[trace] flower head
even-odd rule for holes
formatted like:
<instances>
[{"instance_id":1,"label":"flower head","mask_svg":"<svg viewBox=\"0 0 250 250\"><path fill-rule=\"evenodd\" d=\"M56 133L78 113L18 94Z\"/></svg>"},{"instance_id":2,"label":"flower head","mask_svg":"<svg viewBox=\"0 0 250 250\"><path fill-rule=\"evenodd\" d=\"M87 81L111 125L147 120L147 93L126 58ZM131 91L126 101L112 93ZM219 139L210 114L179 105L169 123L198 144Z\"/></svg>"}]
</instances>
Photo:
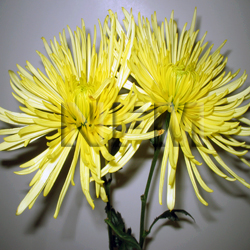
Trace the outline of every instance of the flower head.
<instances>
[{"instance_id":1,"label":"flower head","mask_svg":"<svg viewBox=\"0 0 250 250\"><path fill-rule=\"evenodd\" d=\"M13 150L23 147L45 135L47 140L47 149L20 166L23 170L16 173L22 175L37 171L30 184L31 188L18 207L17 215L22 213L27 207L31 208L40 193L44 190L44 197L48 194L53 186L71 150L75 152L65 182L61 191L54 217L56 218L70 182L74 185L74 175L77 162L80 161L80 176L82 189L90 205L94 209L94 204L89 191L89 183L95 180L96 196L101 197L104 202L107 198L101 177L101 156L108 162L117 159L108 151L108 142L112 137L121 138L125 140L139 140L153 136L153 133L143 133L142 129L137 129L138 133L131 128L125 135L126 125L141 115L139 112L133 114L136 99L132 90L125 96L119 95L120 90L126 81L130 71L126 64L130 56L132 44L121 29L117 35L115 15L106 18L103 27L99 22L101 37L99 53L95 50L96 38L96 28L94 32L93 44L91 44L90 34L86 35L84 22L82 19L82 26L73 33L68 26L71 41L72 53L67 43L65 32L59 34L60 44L54 37L54 42L50 41L50 47L44 38L42 38L50 60L39 52L37 52L43 63L46 73L36 69L27 61L27 71L18 65L20 79L14 72L10 71L11 85L16 94L12 94L18 101L24 105L20 108L23 113L12 112L0 107L0 119L5 122L19 127L0 130L0 134L9 134L0 145L0 150ZM118 106L113 105L118 102ZM118 130L119 125L122 129ZM110 28L108 24L110 19ZM118 158L122 159L123 155Z\"/></svg>"},{"instance_id":2,"label":"flower head","mask_svg":"<svg viewBox=\"0 0 250 250\"><path fill-rule=\"evenodd\" d=\"M134 49L129 64L132 76L136 79L139 85L134 89L139 98L145 102L152 102L155 106L156 115L167 113L170 115L169 125L162 162L159 192L159 201L162 205L162 195L166 168L167 166L167 204L170 210L174 209L175 199L176 171L180 150L183 152L188 172L197 197L204 205L208 204L200 195L196 181L208 192L213 192L205 183L199 173L197 165L201 165L192 154L188 140L188 135L195 144L198 151L206 163L215 173L229 181L237 180L250 189L249 184L230 169L221 158L213 145L215 144L224 150L239 157L245 164L250 165L243 157L247 152L249 146L242 142L237 141L233 136L248 136L250 132L250 120L242 116L248 109L250 104L241 105L243 101L249 98L250 87L236 94L235 90L242 86L247 76L244 72L240 78L233 80L239 71L231 75L231 71L226 75L223 71L227 62L219 52L225 42L210 55L213 45L205 51L207 43L203 44L206 34L200 40L196 42L198 31L195 32L196 8L190 28L187 32L185 23L180 36L177 31L177 26L172 13L169 23L166 18L164 23L158 26L155 12L152 16L152 31L148 20L138 16L138 26L136 27ZM242 147L244 151L238 151L233 147ZM211 157L215 159L217 165L212 161Z\"/></svg>"}]
</instances>

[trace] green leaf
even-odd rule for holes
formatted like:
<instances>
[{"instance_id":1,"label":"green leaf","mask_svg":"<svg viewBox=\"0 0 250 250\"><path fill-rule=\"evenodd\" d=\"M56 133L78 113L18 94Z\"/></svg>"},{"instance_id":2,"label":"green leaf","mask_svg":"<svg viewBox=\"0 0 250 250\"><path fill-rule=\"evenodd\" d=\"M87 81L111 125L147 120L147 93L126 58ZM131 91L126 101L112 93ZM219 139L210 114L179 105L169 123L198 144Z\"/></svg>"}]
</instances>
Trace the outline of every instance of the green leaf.
<instances>
[{"instance_id":1,"label":"green leaf","mask_svg":"<svg viewBox=\"0 0 250 250\"><path fill-rule=\"evenodd\" d=\"M112 208L110 212L111 212L111 218L109 218L105 219L105 221L112 229L115 234L115 241L117 245L118 243L119 250L132 250L136 249L141 250L141 248L139 244L135 238L131 235L131 229L129 229L126 231L124 222L119 212L117 212Z\"/></svg>"},{"instance_id":2,"label":"green leaf","mask_svg":"<svg viewBox=\"0 0 250 250\"><path fill-rule=\"evenodd\" d=\"M182 213L187 216L191 217L194 221L195 223L195 219L190 215L192 214L190 214L186 211L182 209L173 209L175 210L171 210L175 213L175 212Z\"/></svg>"},{"instance_id":3,"label":"green leaf","mask_svg":"<svg viewBox=\"0 0 250 250\"><path fill-rule=\"evenodd\" d=\"M166 218L172 221L179 221L179 219L177 215L175 214L176 212L185 214L185 215L189 216L195 221L193 217L186 211L181 209L175 209L171 211L169 210L168 210L164 212L159 216L155 218L155 219L151 225L148 231L145 231L144 236L144 238L150 233L152 228L156 222L160 219L166 219Z\"/></svg>"}]
</instances>

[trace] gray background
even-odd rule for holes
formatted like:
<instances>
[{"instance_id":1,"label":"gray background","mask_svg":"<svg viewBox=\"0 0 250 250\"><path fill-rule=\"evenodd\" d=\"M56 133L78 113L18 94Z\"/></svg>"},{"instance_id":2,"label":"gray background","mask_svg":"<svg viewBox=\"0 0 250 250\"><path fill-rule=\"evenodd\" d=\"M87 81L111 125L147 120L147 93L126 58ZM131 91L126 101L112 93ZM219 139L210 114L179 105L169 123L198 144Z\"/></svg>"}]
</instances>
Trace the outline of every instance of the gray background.
<instances>
[{"instance_id":1,"label":"gray background","mask_svg":"<svg viewBox=\"0 0 250 250\"><path fill-rule=\"evenodd\" d=\"M163 1L159 0L135 1L108 1L58 0L26 1L0 0L0 82L1 86L0 99L0 106L15 111L19 111L19 104L11 95L12 90L9 84L8 69L17 71L16 63L25 66L26 59L36 67L42 68L40 60L35 51L45 52L41 38L51 39L69 25L73 31L81 22L81 18L84 18L88 31L92 34L94 24L98 25L97 18L103 22L109 8L118 13L120 20L124 17L120 7L133 8L135 17L139 11L148 18L155 10L159 21L163 21L165 16L169 19L171 11L175 9L175 18L181 30L186 21L190 26L195 5L198 9L198 15L196 28L200 30L199 39L208 30L206 40L216 48L226 39L228 40L221 53L229 58L226 70L235 71L240 68L250 73L250 52L249 41L250 35L249 20L250 1L212 0ZM57 219L53 218L54 210L63 180L57 182L51 194L45 198L40 196L31 210L26 210L21 216L15 216L16 208L28 190L28 184L32 176L17 176L13 172L19 170L18 166L40 151L40 147L44 147L44 141L39 144L13 152L0 152L0 249L36 249L40 250L63 249L85 250L108 249L108 240L106 226L103 220L106 216L104 212L105 204L99 200L95 200L96 207L93 212L82 194L79 179L79 169L76 170L75 179L76 187L70 186ZM249 249L250 213L250 191L239 183L230 183L213 174L204 163L200 168L202 175L207 184L214 190L212 194L201 192L210 205L206 208L196 198L183 161L181 160L178 168L176 208L183 208L192 214L196 220L196 224L186 217L178 223L158 223L150 235L153 239L147 243L147 250L158 249ZM140 196L143 192L153 152L148 143L144 143L133 159L120 171L114 176L113 201L115 208L121 212L128 227L132 227L134 234L138 239L140 203ZM156 216L166 210L166 205L159 206L158 201L158 192L159 170L153 180L153 189L149 196L150 202L147 224L151 222ZM238 162L236 158L224 154L224 158L235 171L249 182L250 178L249 168ZM250 81L248 78L244 87L249 85ZM5 124L1 123L1 128L7 128Z\"/></svg>"}]
</instances>

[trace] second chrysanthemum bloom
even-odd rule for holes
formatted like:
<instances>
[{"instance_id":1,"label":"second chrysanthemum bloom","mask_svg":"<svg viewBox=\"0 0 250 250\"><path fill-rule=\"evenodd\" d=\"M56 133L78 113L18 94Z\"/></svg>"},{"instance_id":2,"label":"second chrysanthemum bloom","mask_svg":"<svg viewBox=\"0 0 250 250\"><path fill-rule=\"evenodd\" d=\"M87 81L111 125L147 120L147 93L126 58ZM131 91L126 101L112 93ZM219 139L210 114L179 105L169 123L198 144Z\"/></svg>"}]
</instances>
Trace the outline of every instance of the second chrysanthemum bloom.
<instances>
[{"instance_id":1,"label":"second chrysanthemum bloom","mask_svg":"<svg viewBox=\"0 0 250 250\"><path fill-rule=\"evenodd\" d=\"M170 210L174 209L175 201L176 171L179 155L179 149L183 152L188 172L197 197L204 205L208 205L199 192L196 181L208 192L212 192L200 176L197 165L201 165L192 154L188 140L188 135L195 144L200 154L206 163L215 173L229 181L237 180L250 189L249 184L230 169L221 158L213 145L215 144L224 150L239 157L245 164L250 165L243 157L246 153L249 146L242 142L237 141L233 136L250 136L250 120L242 116L250 106L249 104L241 105L243 101L249 98L250 88L236 94L232 93L242 85L248 76L244 73L239 79L233 80L239 71L233 74L229 72L226 76L224 70L227 60L223 61L223 57L219 52L224 43L210 55L212 46L201 55L208 43L203 44L206 33L200 41L196 42L198 31L194 31L196 16L195 10L190 30L186 31L186 23L179 37L177 30L177 26L172 13L169 23L166 18L160 27L157 22L156 13L152 17L152 23L153 31L151 31L150 22L138 16L138 25L135 32L136 36L133 53L129 65L132 75L137 81L139 85L136 89L138 96L142 101L155 103L155 115L168 113L170 118L169 125L162 162L159 192L159 202L162 203L162 195L166 168L167 170L167 205ZM237 151L233 147L242 147L244 151ZM130 17L125 14L128 22ZM219 164L216 165L211 157Z\"/></svg>"}]
</instances>

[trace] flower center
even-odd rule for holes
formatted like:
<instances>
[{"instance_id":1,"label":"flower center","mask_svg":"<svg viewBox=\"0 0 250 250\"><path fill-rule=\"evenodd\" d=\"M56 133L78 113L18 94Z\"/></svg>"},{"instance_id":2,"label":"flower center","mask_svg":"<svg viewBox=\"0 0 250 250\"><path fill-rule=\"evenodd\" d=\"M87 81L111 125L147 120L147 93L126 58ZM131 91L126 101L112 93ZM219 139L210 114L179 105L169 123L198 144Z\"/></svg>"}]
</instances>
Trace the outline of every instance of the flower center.
<instances>
[{"instance_id":1,"label":"flower center","mask_svg":"<svg viewBox=\"0 0 250 250\"><path fill-rule=\"evenodd\" d=\"M179 111L177 110L183 111L185 105L188 101L188 97L187 93L191 93L193 89L199 80L199 76L195 71L194 67L190 66L185 66L182 64L178 63L174 65L169 64L166 69L166 77L165 79L167 87L166 90L166 97L165 95L166 104L168 112L172 113L174 111L172 110Z\"/></svg>"},{"instance_id":2,"label":"flower center","mask_svg":"<svg viewBox=\"0 0 250 250\"><path fill-rule=\"evenodd\" d=\"M198 79L198 75L195 71L193 67L186 67L182 65L175 65L177 66L173 66L173 73L175 74L176 80L176 96L180 90L181 91L180 87L183 87L181 83L182 83L182 79L184 81L186 80L186 84L188 84L191 86L193 82L194 82ZM189 77L190 79L185 79Z\"/></svg>"},{"instance_id":3,"label":"flower center","mask_svg":"<svg viewBox=\"0 0 250 250\"><path fill-rule=\"evenodd\" d=\"M92 112L93 114L93 102L90 97L94 92L94 87L92 83L93 82L81 82L81 78L80 81L73 93L74 97L74 102L79 110L80 114L77 115L83 115L84 125L87 123L90 123L90 116Z\"/></svg>"},{"instance_id":4,"label":"flower center","mask_svg":"<svg viewBox=\"0 0 250 250\"><path fill-rule=\"evenodd\" d=\"M88 82L86 81L86 77L83 76L77 79L76 76L73 75L65 81L65 93L64 98L65 102L64 104L66 111L67 122L70 124L75 123L77 127L81 127L82 125L86 126L87 124L90 125L92 117L94 101L90 97L95 91L95 86L92 80Z\"/></svg>"}]
</instances>

